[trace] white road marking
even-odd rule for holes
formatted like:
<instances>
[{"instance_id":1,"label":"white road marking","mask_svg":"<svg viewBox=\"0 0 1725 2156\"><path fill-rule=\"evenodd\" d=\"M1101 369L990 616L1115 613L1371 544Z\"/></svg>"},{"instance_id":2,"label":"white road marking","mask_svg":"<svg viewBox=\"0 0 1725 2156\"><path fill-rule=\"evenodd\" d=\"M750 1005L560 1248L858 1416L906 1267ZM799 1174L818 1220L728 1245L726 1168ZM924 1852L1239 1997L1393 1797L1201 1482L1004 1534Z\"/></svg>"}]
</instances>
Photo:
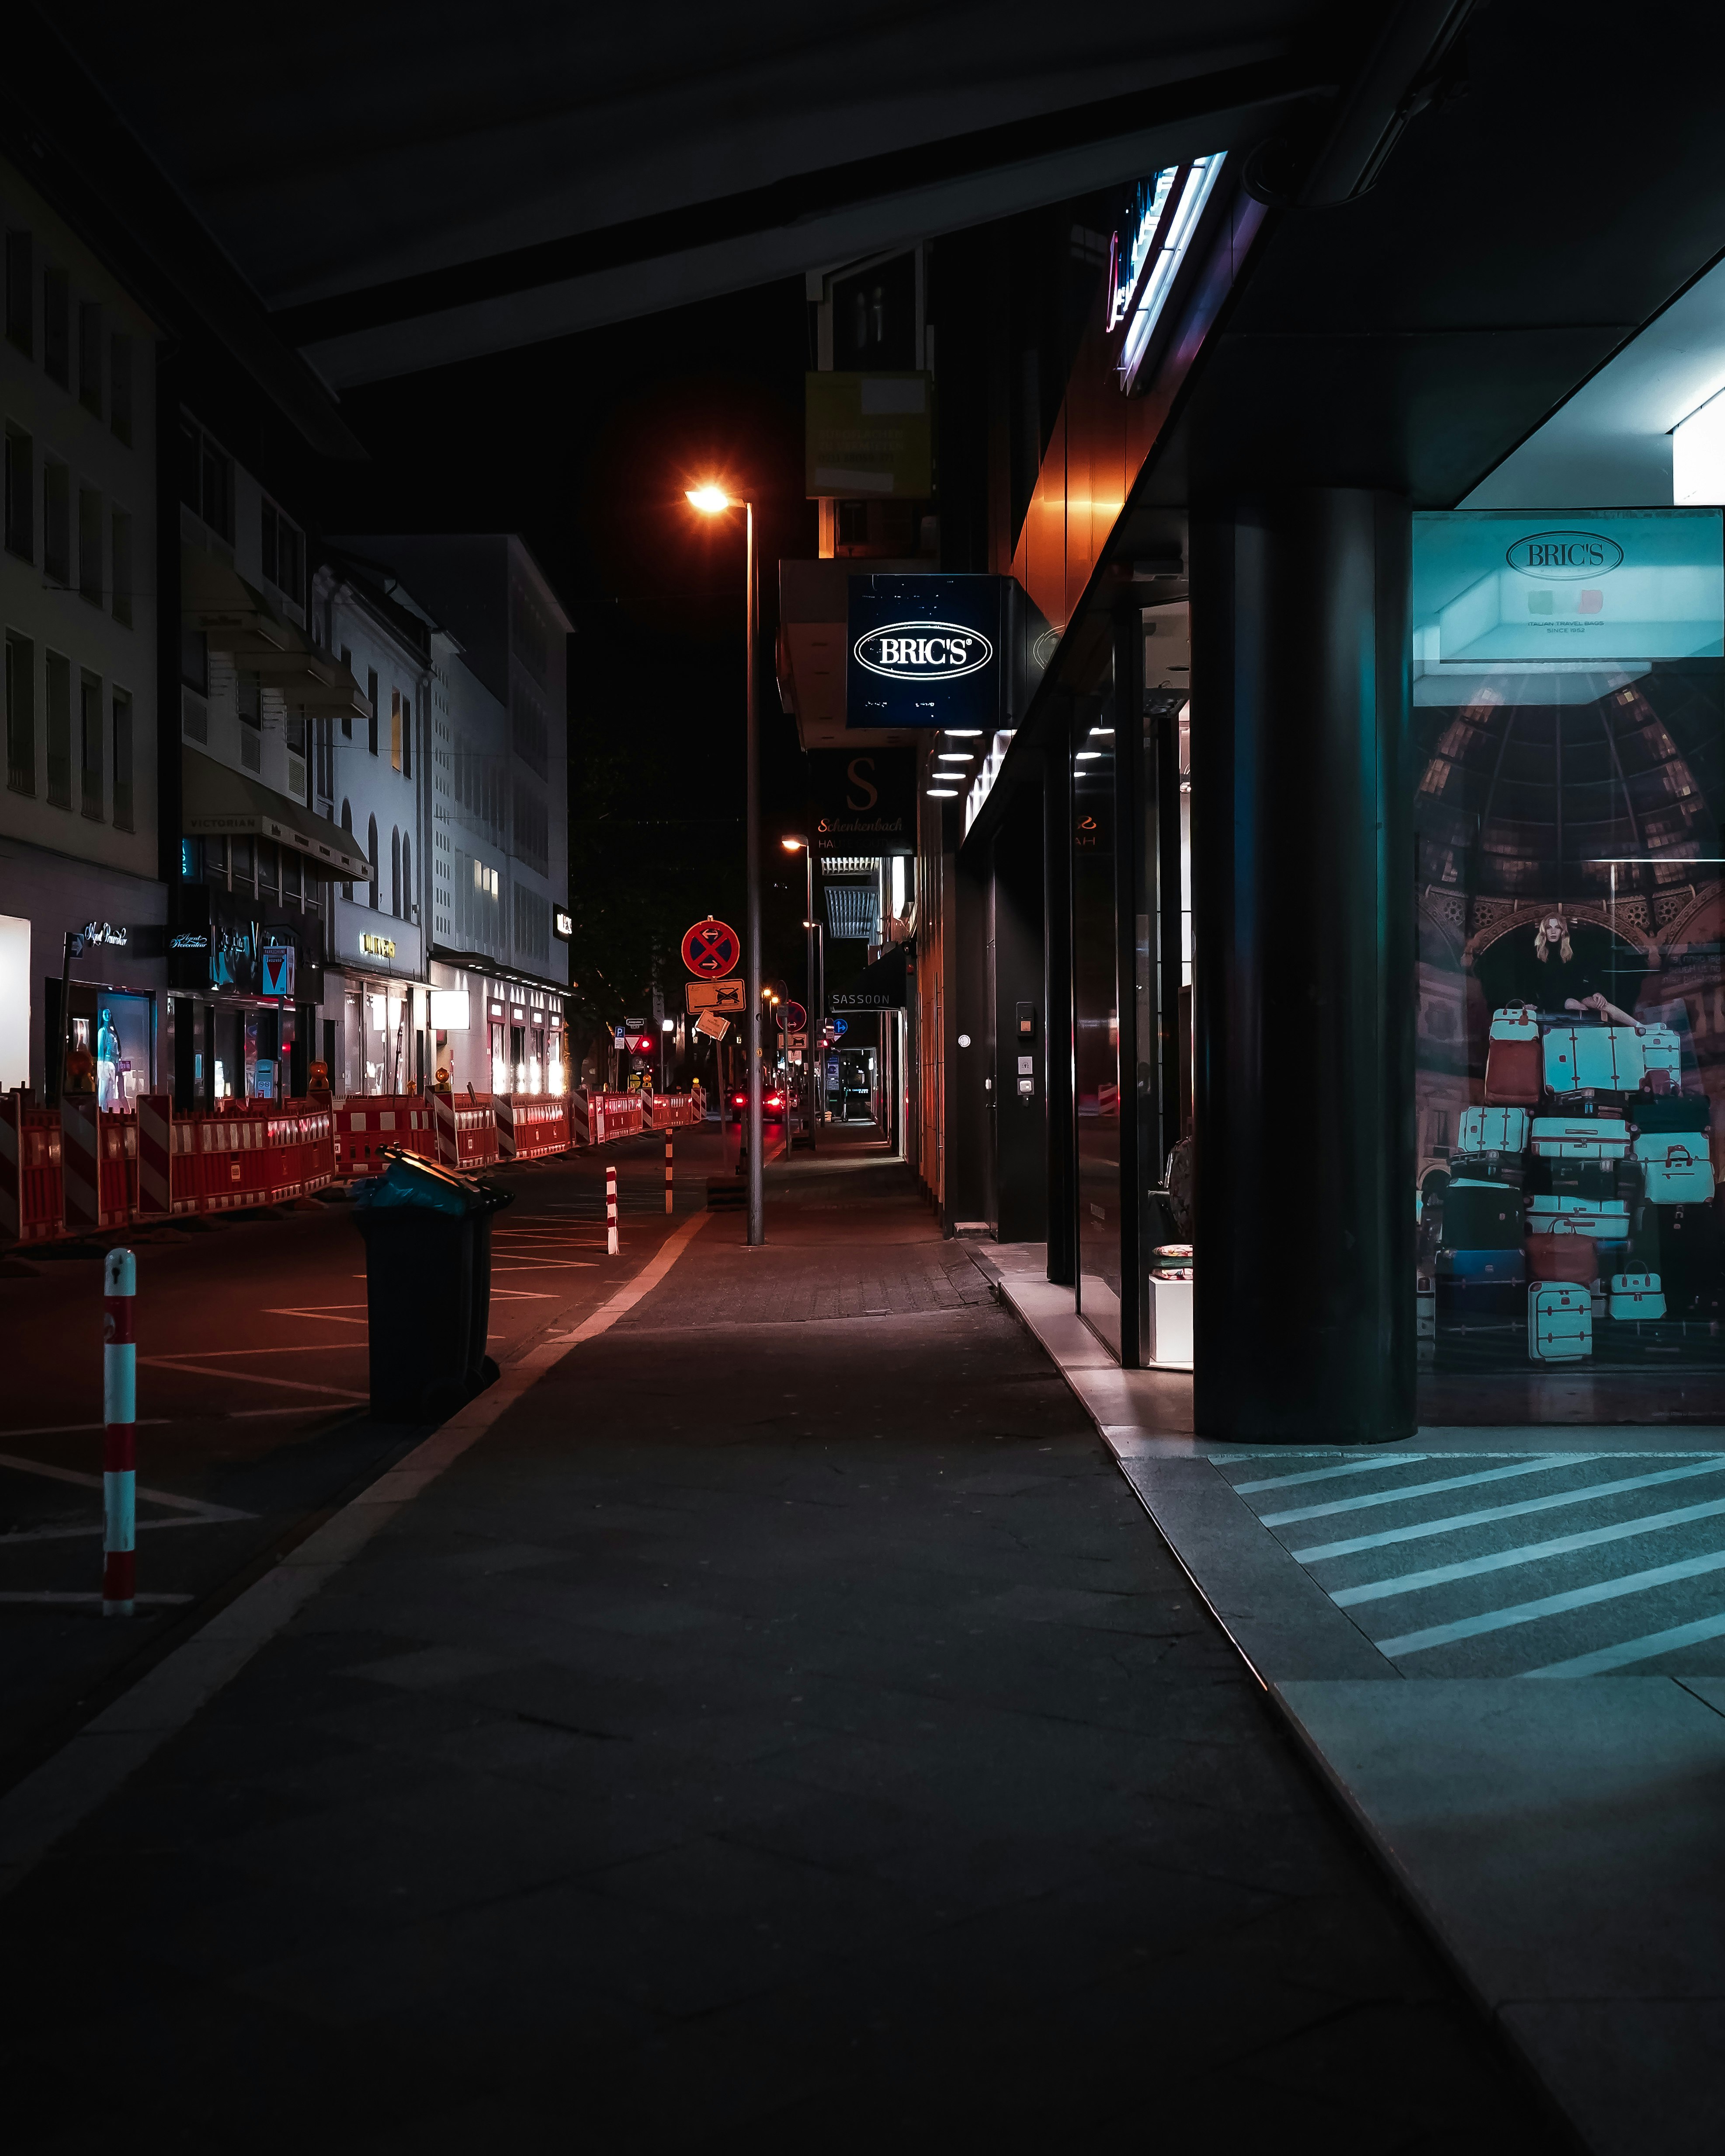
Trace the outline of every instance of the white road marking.
<instances>
[{"instance_id":1,"label":"white road marking","mask_svg":"<svg viewBox=\"0 0 1725 2156\"><path fill-rule=\"evenodd\" d=\"M377 1532L475 1443L575 1344L603 1332L656 1288L711 1215L699 1212L678 1226L633 1280L618 1290L566 1341L547 1339L504 1368L500 1379L403 1457L100 1714L55 1754L0 1796L0 1895L10 1891L63 1836L89 1815L222 1689Z\"/></svg>"},{"instance_id":2,"label":"white road marking","mask_svg":"<svg viewBox=\"0 0 1725 2156\"><path fill-rule=\"evenodd\" d=\"M203 1360L243 1358L259 1355L319 1355L329 1352L363 1348L367 1342L322 1339L318 1342L286 1345L223 1349L191 1349L141 1358L153 1364L171 1365L181 1363L185 1358L195 1356Z\"/></svg>"},{"instance_id":3,"label":"white road marking","mask_svg":"<svg viewBox=\"0 0 1725 2156\"><path fill-rule=\"evenodd\" d=\"M1725 1635L1725 1614L1697 1620L1522 1673L1528 1678L1572 1678L1597 1675Z\"/></svg>"},{"instance_id":4,"label":"white road marking","mask_svg":"<svg viewBox=\"0 0 1725 2156\"><path fill-rule=\"evenodd\" d=\"M1518 1517L1705 1475L1725 1471L1725 1456L1708 1455L1679 1467L1579 1487L1546 1496L1412 1524L1404 1527L1291 1552L1298 1562L1310 1563L1506 1519Z\"/></svg>"},{"instance_id":5,"label":"white road marking","mask_svg":"<svg viewBox=\"0 0 1725 2156\"><path fill-rule=\"evenodd\" d=\"M1725 1498L1629 1521L1401 1576L1329 1591L1337 1606L1350 1607L1523 1564L1532 1563L1725 1514Z\"/></svg>"},{"instance_id":6,"label":"white road marking","mask_svg":"<svg viewBox=\"0 0 1725 2156\"><path fill-rule=\"evenodd\" d=\"M39 1426L24 1429L0 1430L0 1440L9 1440L15 1439L99 1432L106 1429L103 1422L90 1422L70 1425ZM137 1428L165 1426L171 1419L167 1418L138 1419L133 1426ZM13 1464L7 1455L0 1455L0 1466ZM34 1466L35 1463L20 1463Z\"/></svg>"},{"instance_id":7,"label":"white road marking","mask_svg":"<svg viewBox=\"0 0 1725 2156\"><path fill-rule=\"evenodd\" d=\"M0 1534L0 1547L54 1539L65 1539L105 1533L105 1522L98 1517L80 1525L18 1531ZM135 1531L183 1528L223 1523L223 1518L250 1518L256 1516L248 1513L224 1514L218 1512L209 1517L180 1516L164 1519L138 1519L134 1522Z\"/></svg>"},{"instance_id":8,"label":"white road marking","mask_svg":"<svg viewBox=\"0 0 1725 2156\"><path fill-rule=\"evenodd\" d=\"M363 1327L368 1323L367 1317L353 1318L337 1314L347 1310L364 1310L367 1306L363 1302L341 1306L267 1308L260 1314L281 1315Z\"/></svg>"},{"instance_id":9,"label":"white road marking","mask_svg":"<svg viewBox=\"0 0 1725 2156\"><path fill-rule=\"evenodd\" d=\"M90 1473L8 1455L0 1455L0 1467L67 1483L98 1490L105 1487L105 1477L100 1473ZM214 1519L239 1519L256 1517L251 1513L233 1510L202 1501L141 1486L135 1492L139 1500L146 1500L171 1508Z\"/></svg>"},{"instance_id":10,"label":"white road marking","mask_svg":"<svg viewBox=\"0 0 1725 2156\"><path fill-rule=\"evenodd\" d=\"M1263 1525L1272 1527L1397 1503L1407 1500L1584 1464L1600 1456L1591 1453L1549 1455L1522 1460L1512 1466L1425 1482L1275 1513L1260 1514Z\"/></svg>"},{"instance_id":11,"label":"white road marking","mask_svg":"<svg viewBox=\"0 0 1725 2156\"><path fill-rule=\"evenodd\" d=\"M62 1605L93 1604L104 1599L99 1592L0 1591L0 1604ZM188 1594L162 1594L136 1593L132 1599L136 1604L174 1605L189 1603L193 1598Z\"/></svg>"},{"instance_id":12,"label":"white road marking","mask_svg":"<svg viewBox=\"0 0 1725 2156\"><path fill-rule=\"evenodd\" d=\"M1396 1659L1463 1640L1578 1609L1725 1569L1725 1551L1719 1551L1461 1620L1373 1643L1387 1657Z\"/></svg>"},{"instance_id":13,"label":"white road marking","mask_svg":"<svg viewBox=\"0 0 1725 2156\"><path fill-rule=\"evenodd\" d=\"M167 1368L182 1373L201 1374L227 1380L265 1384L313 1394L329 1395L350 1400L358 1396L336 1388L275 1377L270 1374L212 1368L206 1365L170 1357L139 1358L141 1364ZM328 1343L319 1343L318 1350L300 1352L321 1352Z\"/></svg>"},{"instance_id":14,"label":"white road marking","mask_svg":"<svg viewBox=\"0 0 1725 2156\"><path fill-rule=\"evenodd\" d=\"M1421 1463L1431 1456L1419 1452L1368 1457L1355 1462L1230 1485L1238 1494L1252 1494L1277 1488L1319 1481ZM1215 1455L1211 1455L1213 1464L1235 1464L1224 1460L1218 1463Z\"/></svg>"},{"instance_id":15,"label":"white road marking","mask_svg":"<svg viewBox=\"0 0 1725 2156\"><path fill-rule=\"evenodd\" d=\"M227 1411L226 1419L244 1419L312 1415L330 1411L332 1404L364 1404L367 1395L342 1395L336 1402L330 1404L311 1401L285 1406Z\"/></svg>"}]
</instances>

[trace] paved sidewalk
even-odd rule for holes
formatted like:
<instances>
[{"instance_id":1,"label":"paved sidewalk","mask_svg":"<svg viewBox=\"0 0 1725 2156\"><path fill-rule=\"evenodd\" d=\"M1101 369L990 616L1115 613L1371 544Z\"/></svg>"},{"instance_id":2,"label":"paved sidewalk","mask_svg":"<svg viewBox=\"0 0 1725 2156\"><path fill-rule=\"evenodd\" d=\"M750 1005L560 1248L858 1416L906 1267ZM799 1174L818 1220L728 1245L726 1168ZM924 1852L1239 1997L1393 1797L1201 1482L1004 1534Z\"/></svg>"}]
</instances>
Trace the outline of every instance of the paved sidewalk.
<instances>
[{"instance_id":1,"label":"paved sidewalk","mask_svg":"<svg viewBox=\"0 0 1725 2156\"><path fill-rule=\"evenodd\" d=\"M1466 1975L1599 2156L1712 2156L1725 2111L1725 1879L1717 1800L1725 1779L1725 1431L1686 1426L1424 1429L1409 1445L1326 1450L1216 1445L1191 1433L1190 1380L1118 1368L1045 1277L1041 1246L991 1247L979 1260L1059 1363L1149 1511L1304 1743Z\"/></svg>"},{"instance_id":2,"label":"paved sidewalk","mask_svg":"<svg viewBox=\"0 0 1725 2156\"><path fill-rule=\"evenodd\" d=\"M126 2141L193 2150L976 2147L1092 2147L1121 2132L1147 2144L1535 2151L1566 2146L1369 1861L1160 1541L1059 1373L893 1168L834 1158L773 1171L766 1250L749 1252L738 1217L711 1219L656 1288L603 1336L575 1347L349 1563L198 1718L0 1907L0 1951L16 1974L4 2043L9 2147L71 2153Z\"/></svg>"}]
</instances>

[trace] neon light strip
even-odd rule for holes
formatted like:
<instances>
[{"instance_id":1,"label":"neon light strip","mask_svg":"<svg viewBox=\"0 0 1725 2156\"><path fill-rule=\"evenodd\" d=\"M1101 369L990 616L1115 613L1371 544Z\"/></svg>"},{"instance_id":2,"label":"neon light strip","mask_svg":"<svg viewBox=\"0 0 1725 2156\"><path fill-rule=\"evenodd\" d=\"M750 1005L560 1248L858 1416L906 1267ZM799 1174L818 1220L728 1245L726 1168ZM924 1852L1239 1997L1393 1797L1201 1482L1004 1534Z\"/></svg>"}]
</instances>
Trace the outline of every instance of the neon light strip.
<instances>
[{"instance_id":1,"label":"neon light strip","mask_svg":"<svg viewBox=\"0 0 1725 2156\"><path fill-rule=\"evenodd\" d=\"M1195 162L1187 179L1178 208L1127 329L1118 368L1124 382L1130 386L1191 240L1195 227L1222 168L1226 152L1219 152Z\"/></svg>"}]
</instances>

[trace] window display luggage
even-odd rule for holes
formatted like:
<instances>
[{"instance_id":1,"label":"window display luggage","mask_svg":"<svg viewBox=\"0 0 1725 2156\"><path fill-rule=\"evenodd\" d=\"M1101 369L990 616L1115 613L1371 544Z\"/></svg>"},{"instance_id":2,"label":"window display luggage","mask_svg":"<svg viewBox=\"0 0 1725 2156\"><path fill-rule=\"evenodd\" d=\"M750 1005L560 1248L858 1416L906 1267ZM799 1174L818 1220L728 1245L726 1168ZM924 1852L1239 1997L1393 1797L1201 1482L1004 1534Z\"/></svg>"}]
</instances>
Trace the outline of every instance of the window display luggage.
<instances>
[{"instance_id":1,"label":"window display luggage","mask_svg":"<svg viewBox=\"0 0 1725 2156\"><path fill-rule=\"evenodd\" d=\"M1520 1323L1524 1316L1528 1288L1524 1280L1503 1280L1440 1274L1435 1276L1435 1306L1436 1325L1446 1335L1460 1326L1471 1327L1491 1323Z\"/></svg>"},{"instance_id":2,"label":"window display luggage","mask_svg":"<svg viewBox=\"0 0 1725 2156\"><path fill-rule=\"evenodd\" d=\"M1448 1250L1440 1253L1435 1270L1437 1278L1471 1278L1499 1282L1525 1281L1526 1276L1525 1250L1518 1247L1512 1249L1497 1248Z\"/></svg>"},{"instance_id":3,"label":"window display luggage","mask_svg":"<svg viewBox=\"0 0 1725 2156\"><path fill-rule=\"evenodd\" d=\"M1616 1199L1620 1194L1619 1185L1620 1163L1614 1160L1604 1161L1543 1158L1535 1160L1526 1186L1530 1197L1561 1196L1603 1201Z\"/></svg>"},{"instance_id":4,"label":"window display luggage","mask_svg":"<svg viewBox=\"0 0 1725 2156\"><path fill-rule=\"evenodd\" d=\"M1528 1280L1535 1282L1573 1284L1589 1290L1600 1272L1595 1243L1585 1235L1529 1235L1523 1249Z\"/></svg>"},{"instance_id":5,"label":"window display luggage","mask_svg":"<svg viewBox=\"0 0 1725 2156\"><path fill-rule=\"evenodd\" d=\"M1529 1358L1542 1362L1579 1359L1591 1355L1593 1344L1593 1314L1589 1290L1578 1286L1538 1284L1528 1290L1527 1337Z\"/></svg>"},{"instance_id":6,"label":"window display luggage","mask_svg":"<svg viewBox=\"0 0 1725 2156\"><path fill-rule=\"evenodd\" d=\"M1650 1094L1644 1092L1626 1105L1627 1119L1637 1132L1704 1132L1710 1129L1712 1103L1707 1096L1688 1094Z\"/></svg>"},{"instance_id":7,"label":"window display luggage","mask_svg":"<svg viewBox=\"0 0 1725 2156\"><path fill-rule=\"evenodd\" d=\"M1635 1263L1660 1275L1671 1317L1712 1322L1720 1317L1725 1301L1719 1223L1712 1204L1648 1205L1640 1209L1634 1242Z\"/></svg>"},{"instance_id":8,"label":"window display luggage","mask_svg":"<svg viewBox=\"0 0 1725 2156\"><path fill-rule=\"evenodd\" d=\"M1714 1193L1714 1172L1704 1142L1696 1134L1655 1133L1638 1135L1635 1142L1635 1156L1642 1170L1645 1201L1656 1204L1707 1204Z\"/></svg>"},{"instance_id":9,"label":"window display luggage","mask_svg":"<svg viewBox=\"0 0 1725 2156\"><path fill-rule=\"evenodd\" d=\"M1624 1158L1630 1150L1630 1140L1628 1122L1619 1115L1578 1117L1536 1116L1531 1119L1531 1142L1535 1154L1543 1158L1599 1162Z\"/></svg>"},{"instance_id":10,"label":"window display luggage","mask_svg":"<svg viewBox=\"0 0 1725 2156\"><path fill-rule=\"evenodd\" d=\"M1527 1229L1522 1192L1504 1183L1458 1178L1450 1183L1444 1200L1443 1247L1451 1250L1516 1249L1521 1246Z\"/></svg>"},{"instance_id":11,"label":"window display luggage","mask_svg":"<svg viewBox=\"0 0 1725 2156\"><path fill-rule=\"evenodd\" d=\"M1626 1238L1630 1225L1627 1201L1595 1199L1564 1196L1546 1196L1530 1199L1527 1206L1528 1232L1535 1235L1579 1235L1597 1240Z\"/></svg>"},{"instance_id":12,"label":"window display luggage","mask_svg":"<svg viewBox=\"0 0 1725 2156\"><path fill-rule=\"evenodd\" d=\"M1641 1269L1612 1275L1610 1280L1609 1316L1614 1320L1657 1320L1666 1316L1666 1302L1659 1275Z\"/></svg>"},{"instance_id":13,"label":"window display luggage","mask_svg":"<svg viewBox=\"0 0 1725 2156\"><path fill-rule=\"evenodd\" d=\"M1657 1024L1645 1026L1641 1037L1644 1065L1650 1079L1658 1074L1668 1079L1670 1089L1675 1092L1681 1081L1681 1040L1673 1027Z\"/></svg>"},{"instance_id":14,"label":"window display luggage","mask_svg":"<svg viewBox=\"0 0 1725 2156\"><path fill-rule=\"evenodd\" d=\"M1532 1007L1525 1004L1507 1006L1494 1013L1487 1042L1484 1097L1488 1105L1531 1107L1540 1102L1544 1082L1538 1021Z\"/></svg>"},{"instance_id":15,"label":"window display luggage","mask_svg":"<svg viewBox=\"0 0 1725 2156\"><path fill-rule=\"evenodd\" d=\"M1497 1153L1521 1154L1528 1143L1530 1116L1525 1106L1471 1106L1461 1111L1454 1153L1463 1157Z\"/></svg>"},{"instance_id":16,"label":"window display luggage","mask_svg":"<svg viewBox=\"0 0 1725 2156\"><path fill-rule=\"evenodd\" d=\"M1589 1088L1618 1093L1638 1091L1645 1070L1638 1034L1634 1027L1607 1025L1555 1025L1543 1036L1543 1081L1547 1091L1559 1095Z\"/></svg>"}]
</instances>

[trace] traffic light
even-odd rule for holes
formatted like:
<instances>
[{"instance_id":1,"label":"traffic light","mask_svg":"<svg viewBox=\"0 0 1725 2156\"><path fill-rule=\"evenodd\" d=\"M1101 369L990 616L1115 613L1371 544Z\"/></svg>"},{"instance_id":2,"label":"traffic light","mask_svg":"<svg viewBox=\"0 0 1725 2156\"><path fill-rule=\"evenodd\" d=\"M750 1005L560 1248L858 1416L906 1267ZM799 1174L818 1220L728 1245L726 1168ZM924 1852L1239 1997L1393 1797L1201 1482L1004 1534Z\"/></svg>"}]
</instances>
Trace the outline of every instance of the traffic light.
<instances>
[{"instance_id":1,"label":"traffic light","mask_svg":"<svg viewBox=\"0 0 1725 2156\"><path fill-rule=\"evenodd\" d=\"M656 1044L655 1036L649 1034L644 1033L635 1037L630 1044L631 1052L639 1056L651 1058L656 1052Z\"/></svg>"}]
</instances>

